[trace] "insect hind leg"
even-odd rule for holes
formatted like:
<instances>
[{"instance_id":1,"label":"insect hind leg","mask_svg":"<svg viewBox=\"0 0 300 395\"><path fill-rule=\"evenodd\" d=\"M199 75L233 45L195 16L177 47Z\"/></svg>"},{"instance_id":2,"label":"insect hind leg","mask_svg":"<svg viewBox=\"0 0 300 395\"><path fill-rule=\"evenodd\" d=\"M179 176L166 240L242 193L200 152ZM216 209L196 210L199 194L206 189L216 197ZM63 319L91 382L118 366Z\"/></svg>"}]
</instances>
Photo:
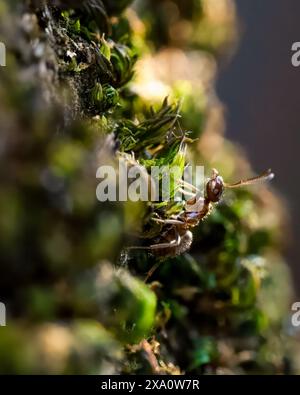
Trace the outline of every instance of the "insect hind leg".
<instances>
[{"instance_id":1,"label":"insect hind leg","mask_svg":"<svg viewBox=\"0 0 300 395\"><path fill-rule=\"evenodd\" d=\"M155 244L151 245L149 248L153 251L157 250L158 251L161 249L165 249L177 247L180 245L181 239L181 238L177 231L176 234L176 238L167 243L163 243ZM149 279L160 265L162 262L161 260L151 267L151 268L148 272L144 280L145 283L147 283Z\"/></svg>"}]
</instances>

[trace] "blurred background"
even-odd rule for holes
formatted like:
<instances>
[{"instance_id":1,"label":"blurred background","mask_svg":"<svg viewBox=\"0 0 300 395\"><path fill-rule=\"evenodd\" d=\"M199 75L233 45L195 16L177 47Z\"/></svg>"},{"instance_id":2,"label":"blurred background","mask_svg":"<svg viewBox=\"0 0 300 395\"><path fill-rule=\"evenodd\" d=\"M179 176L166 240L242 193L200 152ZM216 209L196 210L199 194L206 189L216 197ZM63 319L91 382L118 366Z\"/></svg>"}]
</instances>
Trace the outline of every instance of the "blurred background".
<instances>
[{"instance_id":1,"label":"blurred background","mask_svg":"<svg viewBox=\"0 0 300 395\"><path fill-rule=\"evenodd\" d=\"M292 43L300 40L300 27L299 23L300 7L300 2L296 0L259 0L249 1L237 0L236 4L240 22L241 36L237 50L229 62L222 63L217 85L217 92L226 109L227 127L225 136L241 145L246 152L256 172L271 167L277 173L273 184L285 200L289 210L293 233L290 237L286 252L292 271L293 278L297 293L300 294L300 267L299 263L300 245L297 241L300 230L299 206L300 196L300 190L298 181L298 159L300 142L299 127L300 122L299 103L300 69L291 65Z\"/></svg>"}]
</instances>

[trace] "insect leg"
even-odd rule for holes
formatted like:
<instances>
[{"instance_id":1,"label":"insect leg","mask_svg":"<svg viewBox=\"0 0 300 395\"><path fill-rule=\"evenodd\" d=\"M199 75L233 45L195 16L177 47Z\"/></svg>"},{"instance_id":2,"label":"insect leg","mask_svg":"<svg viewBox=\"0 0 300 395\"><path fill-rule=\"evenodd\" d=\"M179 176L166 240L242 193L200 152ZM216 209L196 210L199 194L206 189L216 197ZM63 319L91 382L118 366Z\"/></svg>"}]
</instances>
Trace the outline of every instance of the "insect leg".
<instances>
[{"instance_id":1,"label":"insect leg","mask_svg":"<svg viewBox=\"0 0 300 395\"><path fill-rule=\"evenodd\" d=\"M152 250L158 250L164 248L176 247L180 244L181 238L178 232L176 230L176 238L170 242L168 243L163 243L151 245L149 248ZM163 261L159 261L154 265L153 265L151 269L148 272L144 281L146 283L153 274L158 267L159 267L162 262Z\"/></svg>"},{"instance_id":2,"label":"insect leg","mask_svg":"<svg viewBox=\"0 0 300 395\"><path fill-rule=\"evenodd\" d=\"M198 188L197 188L193 185L187 182L180 179L179 181L178 179L178 182L183 188L188 189L193 192L200 192Z\"/></svg>"},{"instance_id":3,"label":"insect leg","mask_svg":"<svg viewBox=\"0 0 300 395\"><path fill-rule=\"evenodd\" d=\"M196 195L192 192L186 191L184 189L180 188L179 187L178 191L187 196L193 197Z\"/></svg>"},{"instance_id":4,"label":"insect leg","mask_svg":"<svg viewBox=\"0 0 300 395\"><path fill-rule=\"evenodd\" d=\"M180 220L172 219L165 220L157 218L152 218L153 221L160 223L167 224L180 225L184 225L184 222Z\"/></svg>"},{"instance_id":5,"label":"insect leg","mask_svg":"<svg viewBox=\"0 0 300 395\"><path fill-rule=\"evenodd\" d=\"M160 265L163 262L159 261L154 265L153 265L151 269L148 272L144 280L144 283L147 283L149 279Z\"/></svg>"},{"instance_id":6,"label":"insect leg","mask_svg":"<svg viewBox=\"0 0 300 395\"><path fill-rule=\"evenodd\" d=\"M166 243L162 243L150 245L149 249L150 248L152 250L159 249L163 248L176 247L180 244L181 238L179 235L180 234L177 234L175 239L170 242Z\"/></svg>"},{"instance_id":7,"label":"insect leg","mask_svg":"<svg viewBox=\"0 0 300 395\"><path fill-rule=\"evenodd\" d=\"M181 240L181 239L178 233L176 231L176 239L172 240L171 242L154 244L149 246L134 246L126 247L126 250L130 251L131 250L156 250L164 248L175 247L179 245ZM180 224L183 224L183 222L180 222Z\"/></svg>"}]
</instances>

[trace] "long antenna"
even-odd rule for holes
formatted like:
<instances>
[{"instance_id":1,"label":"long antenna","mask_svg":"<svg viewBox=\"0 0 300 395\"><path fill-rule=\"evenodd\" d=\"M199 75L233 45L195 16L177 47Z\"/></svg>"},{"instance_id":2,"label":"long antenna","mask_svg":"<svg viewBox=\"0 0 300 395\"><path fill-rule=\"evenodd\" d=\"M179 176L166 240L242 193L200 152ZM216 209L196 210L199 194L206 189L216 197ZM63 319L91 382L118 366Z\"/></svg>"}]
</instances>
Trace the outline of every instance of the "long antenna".
<instances>
[{"instance_id":1,"label":"long antenna","mask_svg":"<svg viewBox=\"0 0 300 395\"><path fill-rule=\"evenodd\" d=\"M274 178L274 174L271 169L268 169L268 170L261 174L261 175L251 178L245 180L241 180L236 183L232 184L225 184L225 187L228 188L238 188L238 187L250 185L263 182L272 180Z\"/></svg>"}]
</instances>

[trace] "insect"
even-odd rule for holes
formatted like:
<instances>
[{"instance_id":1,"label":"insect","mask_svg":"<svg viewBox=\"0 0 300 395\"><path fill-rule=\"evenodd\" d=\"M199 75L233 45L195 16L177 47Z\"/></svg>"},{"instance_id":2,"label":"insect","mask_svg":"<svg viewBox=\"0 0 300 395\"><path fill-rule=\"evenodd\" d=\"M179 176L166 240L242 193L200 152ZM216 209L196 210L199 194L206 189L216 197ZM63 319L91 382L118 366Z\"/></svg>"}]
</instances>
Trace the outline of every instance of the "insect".
<instances>
[{"instance_id":1,"label":"insect","mask_svg":"<svg viewBox=\"0 0 300 395\"><path fill-rule=\"evenodd\" d=\"M179 181L181 192L190 197L185 202L184 211L177 215L166 219L156 218L152 218L152 220L163 225L164 230L160 238L161 242L157 244L153 244L147 247L136 247L136 248L149 250L153 254L159 257L170 257L180 255L189 250L193 241L193 235L190 229L196 226L210 214L215 204L221 200L225 189L231 189L254 184L261 182L268 181L274 178L274 175L270 169L258 176L230 184L225 183L217 170L213 168L212 174L206 183L204 198L196 187L182 180ZM145 282L150 277L159 265L159 263L148 272Z\"/></svg>"}]
</instances>

